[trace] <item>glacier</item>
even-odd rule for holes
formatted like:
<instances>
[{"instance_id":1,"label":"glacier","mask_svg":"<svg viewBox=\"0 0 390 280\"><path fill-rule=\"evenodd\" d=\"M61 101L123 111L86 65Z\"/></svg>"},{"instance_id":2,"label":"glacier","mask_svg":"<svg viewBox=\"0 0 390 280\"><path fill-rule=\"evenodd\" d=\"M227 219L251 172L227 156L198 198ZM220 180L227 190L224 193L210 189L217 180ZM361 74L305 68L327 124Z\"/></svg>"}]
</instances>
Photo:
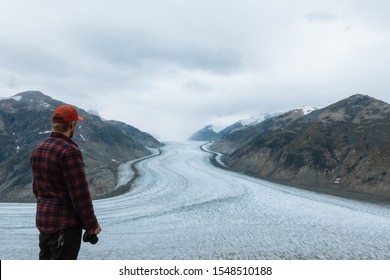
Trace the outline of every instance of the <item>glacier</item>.
<instances>
[{"instance_id":1,"label":"glacier","mask_svg":"<svg viewBox=\"0 0 390 280\"><path fill-rule=\"evenodd\" d=\"M136 163L140 175L135 182L132 191L119 196L94 201L95 211L102 228L98 243L94 246L83 242L78 259L104 260L145 259L185 260L190 259L327 259L390 259L390 207L388 203L376 203L360 201L313 192L266 181L215 167L210 162L210 154L200 148L203 142L172 142L163 147L160 155L148 158ZM0 256L2 260L23 259L33 260L38 258L38 232L35 226L35 203L0 203Z\"/></svg>"}]
</instances>

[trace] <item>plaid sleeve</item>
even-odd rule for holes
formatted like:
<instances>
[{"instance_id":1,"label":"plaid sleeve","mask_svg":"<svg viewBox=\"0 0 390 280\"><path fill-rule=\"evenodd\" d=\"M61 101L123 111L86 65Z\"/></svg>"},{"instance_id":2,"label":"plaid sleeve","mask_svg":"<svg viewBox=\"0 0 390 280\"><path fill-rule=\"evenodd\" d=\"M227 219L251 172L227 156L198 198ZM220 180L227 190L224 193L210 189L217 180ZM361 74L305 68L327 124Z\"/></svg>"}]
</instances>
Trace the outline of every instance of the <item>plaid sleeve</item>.
<instances>
[{"instance_id":1,"label":"plaid sleeve","mask_svg":"<svg viewBox=\"0 0 390 280\"><path fill-rule=\"evenodd\" d=\"M82 223L85 230L89 231L93 230L97 228L98 224L94 211L92 200L86 178L81 152L77 149L69 149L63 153L62 161L63 163L63 173L66 183L70 198L72 202L74 210L79 217Z\"/></svg>"}]
</instances>

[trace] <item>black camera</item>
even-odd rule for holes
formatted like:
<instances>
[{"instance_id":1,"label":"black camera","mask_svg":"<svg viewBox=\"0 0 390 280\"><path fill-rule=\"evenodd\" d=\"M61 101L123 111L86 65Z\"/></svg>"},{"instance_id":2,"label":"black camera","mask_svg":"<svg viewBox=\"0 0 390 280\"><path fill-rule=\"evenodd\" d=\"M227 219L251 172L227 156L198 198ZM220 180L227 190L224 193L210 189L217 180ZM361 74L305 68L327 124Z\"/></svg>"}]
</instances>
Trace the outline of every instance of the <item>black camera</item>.
<instances>
[{"instance_id":1,"label":"black camera","mask_svg":"<svg viewBox=\"0 0 390 280\"><path fill-rule=\"evenodd\" d=\"M83 241L86 242L90 242L92 244L96 244L98 242L98 238L96 234L88 234L88 233L86 230L83 236Z\"/></svg>"}]
</instances>

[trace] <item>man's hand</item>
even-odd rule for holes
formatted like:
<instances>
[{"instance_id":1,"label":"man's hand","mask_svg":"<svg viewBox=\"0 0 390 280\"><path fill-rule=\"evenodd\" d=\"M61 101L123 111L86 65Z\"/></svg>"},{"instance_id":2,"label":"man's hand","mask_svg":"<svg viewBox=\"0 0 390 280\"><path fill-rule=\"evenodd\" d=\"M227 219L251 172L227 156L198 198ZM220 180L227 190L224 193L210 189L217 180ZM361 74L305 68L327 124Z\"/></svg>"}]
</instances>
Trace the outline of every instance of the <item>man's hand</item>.
<instances>
[{"instance_id":1,"label":"man's hand","mask_svg":"<svg viewBox=\"0 0 390 280\"><path fill-rule=\"evenodd\" d=\"M100 233L101 232L101 228L99 224L97 227L97 228L90 232L89 233L90 235L95 234L96 235Z\"/></svg>"}]
</instances>

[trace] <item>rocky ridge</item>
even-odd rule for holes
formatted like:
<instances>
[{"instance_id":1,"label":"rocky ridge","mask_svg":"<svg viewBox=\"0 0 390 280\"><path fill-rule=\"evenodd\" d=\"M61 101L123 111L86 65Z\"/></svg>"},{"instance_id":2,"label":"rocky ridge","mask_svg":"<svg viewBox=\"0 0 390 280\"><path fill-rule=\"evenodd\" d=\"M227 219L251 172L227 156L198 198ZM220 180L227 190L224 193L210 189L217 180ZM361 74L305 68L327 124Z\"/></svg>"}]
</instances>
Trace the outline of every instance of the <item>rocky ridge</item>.
<instances>
[{"instance_id":1,"label":"rocky ridge","mask_svg":"<svg viewBox=\"0 0 390 280\"><path fill-rule=\"evenodd\" d=\"M31 187L32 178L29 159L32 151L38 143L47 138L51 131L51 116L54 108L64 103L36 91L28 91L16 95L10 98L4 98L0 100L0 201L29 201L34 199ZM78 112L86 120L79 122L74 139L83 154L87 174L87 178L90 185L91 193L94 198L101 197L113 191L118 179L117 174L118 166L122 163L151 154L149 148L157 148L164 145L151 136L123 123L119 126L110 122L104 121L100 118L77 107ZM131 137L125 132L133 129L137 131L137 137Z\"/></svg>"}]
</instances>

